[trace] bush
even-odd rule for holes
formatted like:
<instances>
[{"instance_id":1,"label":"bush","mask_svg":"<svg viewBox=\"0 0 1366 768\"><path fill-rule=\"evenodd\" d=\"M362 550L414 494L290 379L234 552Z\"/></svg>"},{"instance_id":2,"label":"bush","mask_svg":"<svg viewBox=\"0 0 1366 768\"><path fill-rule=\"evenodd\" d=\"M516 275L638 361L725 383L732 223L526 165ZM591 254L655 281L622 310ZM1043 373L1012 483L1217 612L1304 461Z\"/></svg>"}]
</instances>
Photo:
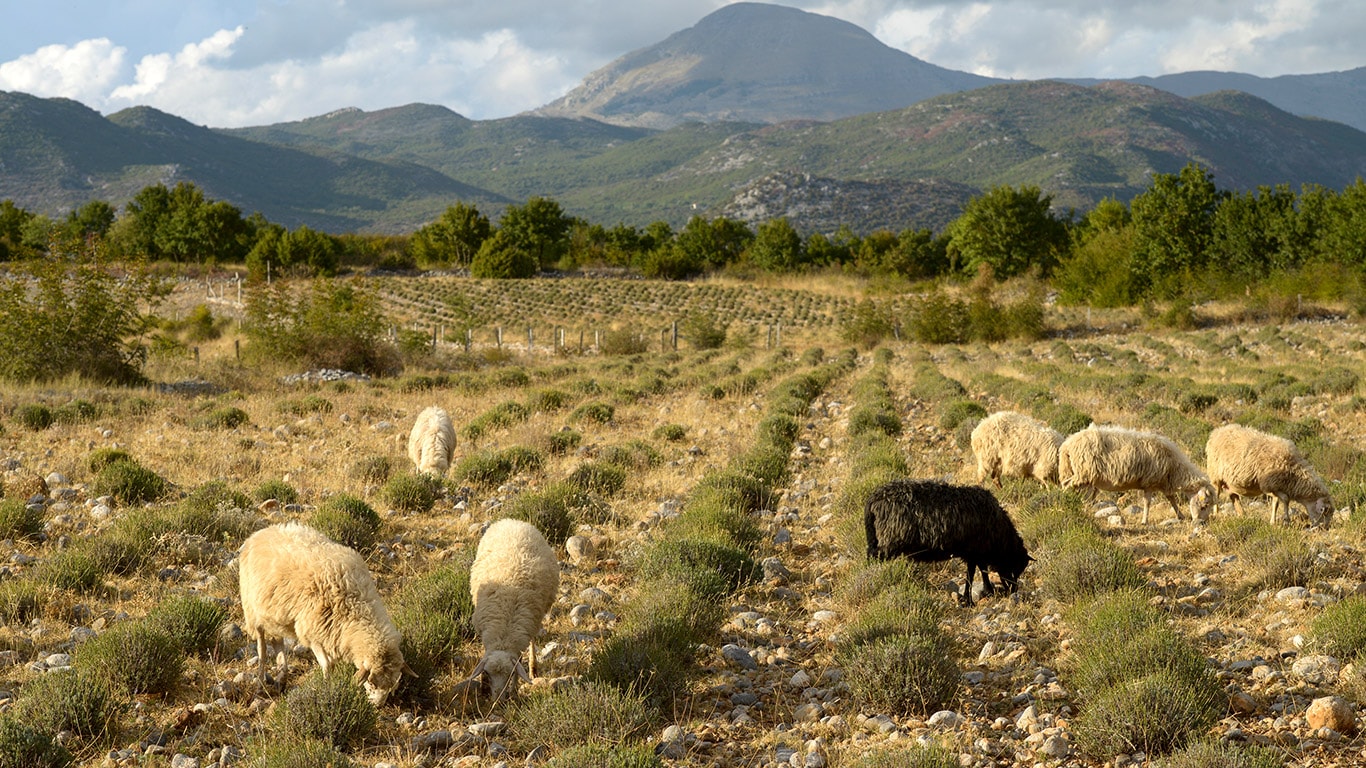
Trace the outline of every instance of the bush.
<instances>
[{"instance_id":1,"label":"bush","mask_svg":"<svg viewBox=\"0 0 1366 768\"><path fill-rule=\"evenodd\" d=\"M373 456L357 460L351 467L350 474L352 478L368 485L378 485L388 480L394 468L392 459L387 456Z\"/></svg>"},{"instance_id":2,"label":"bush","mask_svg":"<svg viewBox=\"0 0 1366 768\"><path fill-rule=\"evenodd\" d=\"M44 595L33 580L24 578L0 580L0 620L11 625L24 624L39 614L44 602Z\"/></svg>"},{"instance_id":3,"label":"bush","mask_svg":"<svg viewBox=\"0 0 1366 768\"><path fill-rule=\"evenodd\" d=\"M116 733L118 721L127 706L127 700L115 693L106 680L75 670L44 673L24 686L15 704L14 714L21 721L43 732L54 733L69 730L82 737L109 741Z\"/></svg>"},{"instance_id":4,"label":"bush","mask_svg":"<svg viewBox=\"0 0 1366 768\"><path fill-rule=\"evenodd\" d=\"M592 461L581 464L571 472L567 479L568 483L584 491L610 496L620 492L625 485L627 477L627 471L618 466L600 461Z\"/></svg>"},{"instance_id":5,"label":"bush","mask_svg":"<svg viewBox=\"0 0 1366 768\"><path fill-rule=\"evenodd\" d=\"M382 521L378 513L360 498L346 494L339 494L326 500L309 519L308 524L322 532L330 538L363 554L367 554L374 548Z\"/></svg>"},{"instance_id":6,"label":"bush","mask_svg":"<svg viewBox=\"0 0 1366 768\"><path fill-rule=\"evenodd\" d=\"M579 745L564 750L547 762L547 768L664 768L664 764L653 748L648 745L639 745L620 747L608 747L600 745Z\"/></svg>"},{"instance_id":7,"label":"bush","mask_svg":"<svg viewBox=\"0 0 1366 768\"><path fill-rule=\"evenodd\" d=\"M1115 755L1142 752L1150 756L1162 755L1180 748L1209 730L1218 720L1227 706L1226 698L1219 686L1199 687L1168 671L1159 671L1147 676L1124 682L1101 692L1087 703L1080 716L1072 720L1072 731L1082 752L1098 760L1108 760Z\"/></svg>"},{"instance_id":8,"label":"bush","mask_svg":"<svg viewBox=\"0 0 1366 768\"><path fill-rule=\"evenodd\" d=\"M1114 591L1128 590L1144 586L1149 579L1134 563L1132 555L1127 551L1087 529L1071 529L1063 534L1060 541L1038 565L1037 577L1044 594L1064 602Z\"/></svg>"},{"instance_id":9,"label":"bush","mask_svg":"<svg viewBox=\"0 0 1366 768\"><path fill-rule=\"evenodd\" d=\"M1366 651L1366 598L1354 596L1328 606L1313 620L1309 634L1309 645L1318 652L1344 659L1358 660Z\"/></svg>"},{"instance_id":10,"label":"bush","mask_svg":"<svg viewBox=\"0 0 1366 768\"><path fill-rule=\"evenodd\" d=\"M957 768L960 764L956 754L936 745L879 750L862 755L854 762L848 764L847 768Z\"/></svg>"},{"instance_id":11,"label":"bush","mask_svg":"<svg viewBox=\"0 0 1366 768\"><path fill-rule=\"evenodd\" d=\"M85 551L75 548L55 552L40 562L35 570L34 577L37 582L57 589L83 593L90 593L103 586L103 573L97 561Z\"/></svg>"},{"instance_id":12,"label":"bush","mask_svg":"<svg viewBox=\"0 0 1366 768\"><path fill-rule=\"evenodd\" d=\"M505 508L504 516L532 524L545 536L548 542L555 546L561 545L571 536L577 525L572 509L590 504L583 491L567 484L558 483L539 493L523 493L513 498Z\"/></svg>"},{"instance_id":13,"label":"bush","mask_svg":"<svg viewBox=\"0 0 1366 768\"><path fill-rule=\"evenodd\" d=\"M912 310L910 325L911 336L917 341L932 344L959 343L967 341L972 327L967 304L936 289L916 302Z\"/></svg>"},{"instance_id":14,"label":"bush","mask_svg":"<svg viewBox=\"0 0 1366 768\"><path fill-rule=\"evenodd\" d=\"M379 491L379 498L401 512L418 513L425 513L431 510L442 493L443 488L441 479L425 473L404 473L390 478Z\"/></svg>"},{"instance_id":15,"label":"bush","mask_svg":"<svg viewBox=\"0 0 1366 768\"><path fill-rule=\"evenodd\" d=\"M679 323L679 334L695 349L703 350L719 348L725 343L728 323L724 324L719 321L715 314L708 312L695 312L684 317Z\"/></svg>"},{"instance_id":16,"label":"bush","mask_svg":"<svg viewBox=\"0 0 1366 768\"><path fill-rule=\"evenodd\" d=\"M599 455L599 460L629 470L644 470L659 466L663 461L662 455L650 445L640 440L633 440L623 444L610 446L602 450Z\"/></svg>"},{"instance_id":17,"label":"bush","mask_svg":"<svg viewBox=\"0 0 1366 768\"><path fill-rule=\"evenodd\" d=\"M163 629L146 622L125 622L114 626L79 646L75 654L74 666L77 670L108 681L116 688L131 694L162 694L170 692L179 681L183 669L185 653L177 639Z\"/></svg>"},{"instance_id":18,"label":"bush","mask_svg":"<svg viewBox=\"0 0 1366 768\"><path fill-rule=\"evenodd\" d=\"M948 640L936 631L931 633L898 634L882 637L867 643L843 643L836 652L852 697L864 711L875 711L901 716L912 715L925 716L944 708L953 698L961 681L960 672L953 660Z\"/></svg>"},{"instance_id":19,"label":"bush","mask_svg":"<svg viewBox=\"0 0 1366 768\"><path fill-rule=\"evenodd\" d=\"M179 504L165 514L162 523L165 530L203 537L210 542L241 541L262 525L250 498L219 480L214 480L198 486Z\"/></svg>"},{"instance_id":20,"label":"bush","mask_svg":"<svg viewBox=\"0 0 1366 768\"><path fill-rule=\"evenodd\" d=\"M515 741L530 748L536 745L545 745L554 752L581 745L620 747L646 737L656 720L656 714L641 697L610 686L590 682L570 687L564 691L531 696L511 714L510 725Z\"/></svg>"},{"instance_id":21,"label":"bush","mask_svg":"<svg viewBox=\"0 0 1366 768\"><path fill-rule=\"evenodd\" d=\"M118 503L124 505L135 505L160 500L170 492L170 484L158 474L131 460L118 460L101 468L91 483L90 497L109 495Z\"/></svg>"},{"instance_id":22,"label":"bush","mask_svg":"<svg viewBox=\"0 0 1366 768\"><path fill-rule=\"evenodd\" d=\"M252 741L248 746L250 759L241 765L245 768L350 768L354 765L348 757L326 740L302 738L295 734L285 734Z\"/></svg>"},{"instance_id":23,"label":"bush","mask_svg":"<svg viewBox=\"0 0 1366 768\"><path fill-rule=\"evenodd\" d=\"M177 644L185 654L204 657L217 650L220 630L230 616L227 609L215 601L191 594L179 594L157 604L148 614L146 621L149 626L166 632Z\"/></svg>"},{"instance_id":24,"label":"bush","mask_svg":"<svg viewBox=\"0 0 1366 768\"><path fill-rule=\"evenodd\" d=\"M632 329L624 329L610 330L603 332L599 341L599 351L604 355L620 356L641 354L649 350L649 340L644 334Z\"/></svg>"},{"instance_id":25,"label":"bush","mask_svg":"<svg viewBox=\"0 0 1366 768\"><path fill-rule=\"evenodd\" d=\"M697 595L706 600L718 600L757 581L761 571L750 555L740 548L712 542L682 539L673 536L655 543L640 561L638 569L645 580L675 580L688 585Z\"/></svg>"},{"instance_id":26,"label":"bush","mask_svg":"<svg viewBox=\"0 0 1366 768\"><path fill-rule=\"evenodd\" d=\"M562 455L578 447L582 439L581 433L572 429L566 428L549 434L546 439L546 451L552 455Z\"/></svg>"},{"instance_id":27,"label":"bush","mask_svg":"<svg viewBox=\"0 0 1366 768\"><path fill-rule=\"evenodd\" d=\"M1153 763L1153 768L1279 768L1284 765L1279 753L1271 748L1251 745L1241 745L1219 741L1198 741Z\"/></svg>"},{"instance_id":28,"label":"bush","mask_svg":"<svg viewBox=\"0 0 1366 768\"><path fill-rule=\"evenodd\" d=\"M375 732L378 716L377 711L364 692L339 665L338 669L330 670L328 675L317 670L290 690L273 714L274 723L281 732L329 743L343 750L362 743Z\"/></svg>"},{"instance_id":29,"label":"bush","mask_svg":"<svg viewBox=\"0 0 1366 768\"><path fill-rule=\"evenodd\" d=\"M253 491L252 496L258 503L273 499L283 504L293 504L299 501L298 493L292 485L282 480L265 480Z\"/></svg>"},{"instance_id":30,"label":"bush","mask_svg":"<svg viewBox=\"0 0 1366 768\"><path fill-rule=\"evenodd\" d=\"M127 450L116 448L99 448L92 451L87 458L87 467L91 473L98 473L109 465L118 461L134 461L131 455Z\"/></svg>"},{"instance_id":31,"label":"bush","mask_svg":"<svg viewBox=\"0 0 1366 768\"><path fill-rule=\"evenodd\" d=\"M53 412L46 406L39 404L23 404L15 411L15 418L21 425L34 432L42 431L50 427L54 422Z\"/></svg>"},{"instance_id":32,"label":"bush","mask_svg":"<svg viewBox=\"0 0 1366 768\"><path fill-rule=\"evenodd\" d=\"M571 419L578 421L589 421L601 424L607 424L611 422L616 411L612 405L601 402L592 402L580 406L571 413Z\"/></svg>"},{"instance_id":33,"label":"bush","mask_svg":"<svg viewBox=\"0 0 1366 768\"><path fill-rule=\"evenodd\" d=\"M253 359L301 363L311 368L328 368L378 375L394 372L399 366L397 350L383 340L388 326L381 311L378 299L355 284L338 281L319 280L314 283L310 294L296 301L284 283L253 290L248 299L243 329L250 340L246 354Z\"/></svg>"},{"instance_id":34,"label":"bush","mask_svg":"<svg viewBox=\"0 0 1366 768\"><path fill-rule=\"evenodd\" d=\"M11 716L2 716L0 720L0 768L65 768L73 763L73 756L48 733L35 729Z\"/></svg>"},{"instance_id":35,"label":"bush","mask_svg":"<svg viewBox=\"0 0 1366 768\"><path fill-rule=\"evenodd\" d=\"M840 327L840 339L866 349L871 349L884 340L893 336L895 332L895 321L891 308L887 306L880 306L871 299L863 299L855 305L850 315Z\"/></svg>"},{"instance_id":36,"label":"bush","mask_svg":"<svg viewBox=\"0 0 1366 768\"><path fill-rule=\"evenodd\" d=\"M977 402L970 400L957 400L948 404L941 409L939 421L939 426L946 431L953 431L961 424L968 421L978 421L987 415L986 409Z\"/></svg>"},{"instance_id":37,"label":"bush","mask_svg":"<svg viewBox=\"0 0 1366 768\"><path fill-rule=\"evenodd\" d=\"M714 595L726 593L725 577L717 570L698 569L688 572L684 579L676 579L667 574L648 576L647 588L640 591L622 611L622 618L615 631L624 637L649 638L658 644L676 648L681 657L691 660L698 644L713 642L728 614L725 602L715 599ZM696 589L693 579L719 583L719 589Z\"/></svg>"},{"instance_id":38,"label":"bush","mask_svg":"<svg viewBox=\"0 0 1366 768\"><path fill-rule=\"evenodd\" d=\"M242 409L235 406L227 406L214 409L194 420L192 424L195 428L205 430L213 429L230 430L234 429L250 422L250 416Z\"/></svg>"},{"instance_id":39,"label":"bush","mask_svg":"<svg viewBox=\"0 0 1366 768\"><path fill-rule=\"evenodd\" d=\"M0 539L32 539L42 532L44 523L41 507L36 505L32 507L23 499L0 499Z\"/></svg>"}]
</instances>

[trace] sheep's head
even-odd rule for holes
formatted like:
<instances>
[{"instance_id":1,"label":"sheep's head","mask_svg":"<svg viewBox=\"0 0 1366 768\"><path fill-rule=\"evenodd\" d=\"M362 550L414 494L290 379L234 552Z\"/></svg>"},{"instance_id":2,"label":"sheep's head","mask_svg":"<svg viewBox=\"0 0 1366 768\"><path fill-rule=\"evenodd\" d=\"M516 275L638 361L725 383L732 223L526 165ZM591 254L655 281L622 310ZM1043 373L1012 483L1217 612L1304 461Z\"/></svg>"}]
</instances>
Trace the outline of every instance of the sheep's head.
<instances>
[{"instance_id":1,"label":"sheep's head","mask_svg":"<svg viewBox=\"0 0 1366 768\"><path fill-rule=\"evenodd\" d=\"M398 648L386 649L380 657L357 661L357 671L353 679L362 686L371 702L376 706L381 706L387 698L398 686L403 674L416 677L416 673L407 664Z\"/></svg>"},{"instance_id":2,"label":"sheep's head","mask_svg":"<svg viewBox=\"0 0 1366 768\"><path fill-rule=\"evenodd\" d=\"M1323 496L1313 501L1306 505L1306 511L1313 525L1321 525L1325 528L1330 527L1335 511L1331 497L1327 496Z\"/></svg>"},{"instance_id":3,"label":"sheep's head","mask_svg":"<svg viewBox=\"0 0 1366 768\"><path fill-rule=\"evenodd\" d=\"M1214 505L1217 495L1212 485L1205 483L1196 493L1191 496L1189 503L1189 511L1191 519L1197 526L1207 521Z\"/></svg>"},{"instance_id":4,"label":"sheep's head","mask_svg":"<svg viewBox=\"0 0 1366 768\"><path fill-rule=\"evenodd\" d=\"M521 661L520 656L503 651L489 651L477 664L469 679L481 677L481 689L496 700L516 696L519 682L523 681L531 685L532 681Z\"/></svg>"},{"instance_id":5,"label":"sheep's head","mask_svg":"<svg viewBox=\"0 0 1366 768\"><path fill-rule=\"evenodd\" d=\"M999 576L1007 593L1012 594L1018 591L1020 576L1032 559L1022 547L1018 554L1007 558L1002 562L993 567Z\"/></svg>"}]
</instances>

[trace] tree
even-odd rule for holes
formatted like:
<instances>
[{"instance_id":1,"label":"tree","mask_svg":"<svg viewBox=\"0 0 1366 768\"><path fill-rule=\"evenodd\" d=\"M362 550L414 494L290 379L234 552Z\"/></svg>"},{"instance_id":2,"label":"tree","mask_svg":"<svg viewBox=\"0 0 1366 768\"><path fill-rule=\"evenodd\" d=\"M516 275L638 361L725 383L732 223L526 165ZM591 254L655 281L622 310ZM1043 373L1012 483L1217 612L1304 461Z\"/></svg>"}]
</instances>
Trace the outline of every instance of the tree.
<instances>
[{"instance_id":1,"label":"tree","mask_svg":"<svg viewBox=\"0 0 1366 768\"><path fill-rule=\"evenodd\" d=\"M524 206L509 206L499 219L499 230L509 242L515 243L519 249L529 254L537 261L538 270L552 267L563 254L568 245L567 236L573 220L565 216L559 204L552 200L540 197L531 197Z\"/></svg>"},{"instance_id":2,"label":"tree","mask_svg":"<svg viewBox=\"0 0 1366 768\"><path fill-rule=\"evenodd\" d=\"M1327 259L1360 267L1366 267L1366 183L1359 177L1353 184L1349 185L1338 195L1334 197L1328 207L1327 224L1319 240L1317 250Z\"/></svg>"},{"instance_id":3,"label":"tree","mask_svg":"<svg viewBox=\"0 0 1366 768\"><path fill-rule=\"evenodd\" d=\"M1299 232L1295 194L1284 184L1273 188L1264 186L1255 190L1226 196L1219 204L1213 217L1210 261L1219 265L1221 271L1229 271L1244 279L1261 277L1271 270L1282 270L1295 267L1302 263L1306 255L1307 238Z\"/></svg>"},{"instance_id":4,"label":"tree","mask_svg":"<svg viewBox=\"0 0 1366 768\"><path fill-rule=\"evenodd\" d=\"M357 285L328 280L316 280L309 295L296 301L282 283L257 288L249 294L243 328L249 340L248 354L256 358L303 363L312 367L331 368L371 374L394 373L399 366L395 351L382 341L386 323L377 298Z\"/></svg>"},{"instance_id":5,"label":"tree","mask_svg":"<svg viewBox=\"0 0 1366 768\"><path fill-rule=\"evenodd\" d=\"M282 263L294 272L313 276L332 276L336 274L339 260L339 247L335 239L326 233L314 230L304 224L284 237L280 244L279 253Z\"/></svg>"},{"instance_id":6,"label":"tree","mask_svg":"<svg viewBox=\"0 0 1366 768\"><path fill-rule=\"evenodd\" d=\"M676 237L676 242L691 261L709 269L716 269L738 261L745 249L754 238L754 234L744 222L723 217L708 220L700 216L693 216Z\"/></svg>"},{"instance_id":7,"label":"tree","mask_svg":"<svg viewBox=\"0 0 1366 768\"><path fill-rule=\"evenodd\" d=\"M23 244L23 232L26 224L35 215L18 206L10 199L0 200L0 261L23 258L32 255Z\"/></svg>"},{"instance_id":8,"label":"tree","mask_svg":"<svg viewBox=\"0 0 1366 768\"><path fill-rule=\"evenodd\" d=\"M471 276L477 278L511 279L533 277L538 271L539 267L536 257L524 248L518 240L500 228L491 237L487 239L473 259L470 268Z\"/></svg>"},{"instance_id":9,"label":"tree","mask_svg":"<svg viewBox=\"0 0 1366 768\"><path fill-rule=\"evenodd\" d=\"M1067 224L1051 213L1052 197L1042 193L1038 187L1025 185L1017 190L1008 186L996 186L983 195L971 198L965 206L963 212L949 227L949 248L957 254L960 268L975 275L980 265L988 264L998 279L1007 279L1037 267L1042 274L1048 274L1066 249L1068 236Z\"/></svg>"},{"instance_id":10,"label":"tree","mask_svg":"<svg viewBox=\"0 0 1366 768\"><path fill-rule=\"evenodd\" d=\"M93 200L68 214L65 225L66 232L73 237L87 238L93 236L102 238L107 235L116 218L116 209L106 201L100 200Z\"/></svg>"},{"instance_id":11,"label":"tree","mask_svg":"<svg viewBox=\"0 0 1366 768\"><path fill-rule=\"evenodd\" d=\"M437 220L418 229L413 235L410 246L414 258L418 264L425 267L451 265L465 267L469 265L480 248L492 233L490 220L474 206L463 203L456 203L445 210Z\"/></svg>"},{"instance_id":12,"label":"tree","mask_svg":"<svg viewBox=\"0 0 1366 768\"><path fill-rule=\"evenodd\" d=\"M765 221L759 226L754 240L746 251L749 261L757 267L772 272L782 272L793 271L805 265L805 254L801 237L785 217Z\"/></svg>"},{"instance_id":13,"label":"tree","mask_svg":"<svg viewBox=\"0 0 1366 768\"><path fill-rule=\"evenodd\" d=\"M1214 214L1225 195L1215 187L1210 173L1197 163L1188 163L1178 175L1155 174L1150 188L1133 199L1130 205L1134 230L1134 258L1132 267L1144 290L1152 290L1180 275L1192 273L1206 266L1213 237Z\"/></svg>"}]
</instances>

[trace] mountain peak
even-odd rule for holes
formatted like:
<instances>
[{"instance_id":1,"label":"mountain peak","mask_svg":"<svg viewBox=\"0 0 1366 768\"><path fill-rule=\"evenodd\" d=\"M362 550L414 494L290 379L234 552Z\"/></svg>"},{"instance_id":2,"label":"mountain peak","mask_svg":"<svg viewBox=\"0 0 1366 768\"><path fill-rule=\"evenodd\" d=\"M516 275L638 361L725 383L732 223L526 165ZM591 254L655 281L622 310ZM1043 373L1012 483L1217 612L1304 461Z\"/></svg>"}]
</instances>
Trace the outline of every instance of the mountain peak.
<instances>
[{"instance_id":1,"label":"mountain peak","mask_svg":"<svg viewBox=\"0 0 1366 768\"><path fill-rule=\"evenodd\" d=\"M845 21L784 6L747 2L728 5L659 43L627 54L589 75L581 85L562 98L533 112L543 116L586 117L617 124L665 129L689 121L774 123L796 120L827 121L862 113L900 108L932 96L975 88L1001 81L937 67L885 45L863 29Z\"/></svg>"}]
</instances>

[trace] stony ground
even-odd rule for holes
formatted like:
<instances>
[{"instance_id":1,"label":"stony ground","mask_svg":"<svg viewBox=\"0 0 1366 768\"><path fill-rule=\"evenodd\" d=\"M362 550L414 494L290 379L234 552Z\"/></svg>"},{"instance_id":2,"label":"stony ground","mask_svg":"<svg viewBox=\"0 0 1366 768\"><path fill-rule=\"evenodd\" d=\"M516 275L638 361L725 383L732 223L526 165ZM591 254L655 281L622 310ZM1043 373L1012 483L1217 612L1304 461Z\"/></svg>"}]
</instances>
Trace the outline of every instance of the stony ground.
<instances>
[{"instance_id":1,"label":"stony ground","mask_svg":"<svg viewBox=\"0 0 1366 768\"><path fill-rule=\"evenodd\" d=\"M494 489L454 489L428 514L410 517L385 508L349 468L365 457L389 456L402 466L407 423L429 402L441 402L461 424L501 400L522 398L529 388L411 392L386 384L266 378L237 370L226 343L197 367L183 361L160 364L160 380L208 382L136 393L153 407L32 433L13 422L13 409L24 402L62 403L74 397L115 404L132 395L74 385L3 392L4 433L0 440L7 496L43 494L47 526L44 542L0 542L7 577L20 576L72 538L95 534L122 512L90 494L84 459L94 447L121 446L184 489L218 478L246 491L267 479L283 479L300 490L299 505L263 505L259 513L267 523L300 517L335 492L362 494L385 516L385 540L369 561L386 595L410 578L474 546L480 529L513 496L558 478L603 447L649 436L660 423L681 423L690 429L682 443L660 443L664 464L632 475L624 494L611 502L617 523L583 527L572 551L564 550L561 591L538 644L538 685L557 685L583 671L633 590L631 559L673 513L705 469L723 465L749 443L768 385L716 400L695 383L620 403L612 424L586 426L580 451ZM654 736L668 765L838 767L876 749L933 741L958 753L961 765L1102 765L1075 755L1069 725L1075 706L1063 676L1069 642L1067 606L1044 598L1028 570L1018 595L959 608L949 592L964 575L957 561L931 571L931 584L943 588L948 629L958 642L963 681L957 700L944 711L908 718L863 710L850 699L833 651L849 613L839 587L862 560L835 505L847 483L850 387L871 362L865 353L859 369L841 378L812 405L792 457L792 477L775 508L762 513L767 536L758 555L765 578L736 597L716 644L699 654L704 667L689 700L677 700ZM1219 668L1231 706L1213 736L1274 746L1291 766L1366 765L1366 736L1355 735L1360 675L1343 660L1312 656L1299 647L1310 623L1324 606L1366 590L1362 542L1350 526L1304 533L1322 565L1308 584L1249 592L1244 585L1248 565L1157 503L1152 524L1140 525L1133 498L1104 499L1094 508L1098 521L1150 576L1155 601ZM237 654L189 664L181 689L170 697L139 700L114 744L79 745L82 765L226 766L243 757L274 702L254 685L254 649L242 637ZM64 666L78 641L181 590L225 599L239 622L231 549L210 557L167 563L148 576L109 580L105 593L58 597L29 625L4 627L0 660L0 708L44 669ZM502 723L503 710L463 697L464 667L444 674L436 706L419 709L385 706L378 738L352 754L358 764L376 766L515 766L544 757L513 746ZM941 428L937 406L909 395L915 351L898 344L891 381L913 474L973 483L976 469L952 430ZM1064 362L1051 341L1009 349L935 350L931 360L989 410L1016 405L999 393L972 390L972 371L983 368L1030 375L1019 359L1050 360L1064 372L1087 365L1084 351ZM593 359L508 360L532 372L532 388L593 378L606 385L625 384L651 369L681 377L711 360L647 356L625 367ZM1303 398L1287 416L1319 416L1339 443L1358 446L1365 435L1357 408L1344 396ZM1308 326L1287 331L1316 340L1319 355L1365 373L1353 326ZM565 425L565 413L539 414L474 446L462 442L456 458L483 447L529 444ZM1178 352L1136 365L1159 376L1189 376L1201 366L1200 337L1166 339ZM252 422L229 432L190 428L194 415L221 403L234 403L249 412ZM1062 387L1058 393L1099 419L1138 425L1122 404ZM1315 698L1343 696L1351 708L1335 729L1312 726L1306 713ZM323 395L335 406L330 412L295 418L280 406L305 394ZM753 370L775 359L762 349L722 353L739 370ZM1141 338L1121 335L1101 338L1107 349L1148 350ZM1037 490L1017 483L1001 496L1012 512ZM1231 376L1282 360L1268 349L1256 363L1235 361ZM302 652L291 660L293 675L306 674L314 663ZM1120 755L1104 765L1142 765L1146 755ZM1257 328L1220 330L1249 338ZM47 490L23 486L43 477Z\"/></svg>"}]
</instances>

